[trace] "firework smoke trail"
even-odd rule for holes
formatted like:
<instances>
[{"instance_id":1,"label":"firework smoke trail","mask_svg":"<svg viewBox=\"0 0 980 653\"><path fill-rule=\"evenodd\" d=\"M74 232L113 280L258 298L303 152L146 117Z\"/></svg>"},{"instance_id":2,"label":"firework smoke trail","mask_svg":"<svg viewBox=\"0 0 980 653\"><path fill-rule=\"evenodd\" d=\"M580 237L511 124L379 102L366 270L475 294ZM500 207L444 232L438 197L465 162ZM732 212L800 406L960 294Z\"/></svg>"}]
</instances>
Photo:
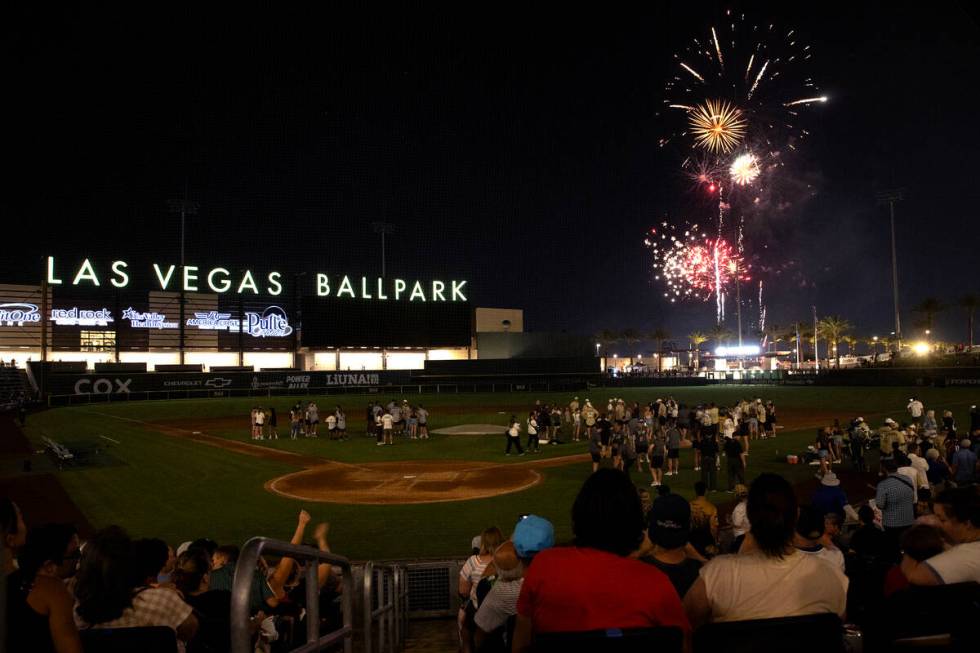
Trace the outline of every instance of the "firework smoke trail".
<instances>
[{"instance_id":1,"label":"firework smoke trail","mask_svg":"<svg viewBox=\"0 0 980 653\"><path fill-rule=\"evenodd\" d=\"M717 323L720 324L724 321L724 294L722 290L718 243L720 238L715 241L713 249L713 259L715 279L716 303L716 314Z\"/></svg>"},{"instance_id":2,"label":"firework smoke trail","mask_svg":"<svg viewBox=\"0 0 980 653\"><path fill-rule=\"evenodd\" d=\"M716 32L714 26L711 29L712 36L714 43L719 65L722 70L724 70L724 62L720 46Z\"/></svg>"},{"instance_id":3,"label":"firework smoke trail","mask_svg":"<svg viewBox=\"0 0 980 653\"><path fill-rule=\"evenodd\" d=\"M758 299L759 313L759 330L764 332L765 328L766 316L767 313L765 305L763 302L763 282L760 278L759 285Z\"/></svg>"}]
</instances>

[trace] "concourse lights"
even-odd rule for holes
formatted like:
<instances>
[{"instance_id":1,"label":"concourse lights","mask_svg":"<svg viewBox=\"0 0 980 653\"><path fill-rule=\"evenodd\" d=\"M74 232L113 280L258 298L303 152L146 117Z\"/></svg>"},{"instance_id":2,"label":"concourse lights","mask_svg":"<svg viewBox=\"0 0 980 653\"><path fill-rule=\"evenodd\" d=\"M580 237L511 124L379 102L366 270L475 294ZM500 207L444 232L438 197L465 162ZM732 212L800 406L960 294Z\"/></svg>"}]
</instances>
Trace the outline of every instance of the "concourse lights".
<instances>
[{"instance_id":1,"label":"concourse lights","mask_svg":"<svg viewBox=\"0 0 980 653\"><path fill-rule=\"evenodd\" d=\"M715 349L715 355L721 357L751 356L760 354L761 350L759 346L755 345L746 345L742 346L736 346L730 347L720 346Z\"/></svg>"},{"instance_id":2,"label":"concourse lights","mask_svg":"<svg viewBox=\"0 0 980 653\"><path fill-rule=\"evenodd\" d=\"M923 356L928 354L930 350L930 345L925 342L916 342L912 347L913 351L916 355Z\"/></svg>"}]
</instances>

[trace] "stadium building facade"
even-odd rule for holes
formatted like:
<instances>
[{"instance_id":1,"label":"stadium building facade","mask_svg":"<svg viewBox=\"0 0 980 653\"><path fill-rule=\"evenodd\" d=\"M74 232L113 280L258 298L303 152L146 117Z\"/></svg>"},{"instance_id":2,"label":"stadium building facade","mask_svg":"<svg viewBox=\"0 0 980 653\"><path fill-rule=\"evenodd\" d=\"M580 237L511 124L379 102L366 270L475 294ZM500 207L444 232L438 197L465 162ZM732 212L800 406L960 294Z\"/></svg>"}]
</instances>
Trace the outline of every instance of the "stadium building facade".
<instances>
[{"instance_id":1,"label":"stadium building facade","mask_svg":"<svg viewBox=\"0 0 980 653\"><path fill-rule=\"evenodd\" d=\"M470 301L465 279L403 279L317 273L287 275L276 271L230 270L226 268L151 264L141 269L124 261L64 261L48 256L41 284L0 284L0 358L22 364L29 361L82 362L88 370L100 365L126 363L152 371L209 371L216 368L293 369L308 371L369 371L423 369L426 360L464 360L478 358L477 330L520 332L523 328L522 310L474 308Z\"/></svg>"}]
</instances>

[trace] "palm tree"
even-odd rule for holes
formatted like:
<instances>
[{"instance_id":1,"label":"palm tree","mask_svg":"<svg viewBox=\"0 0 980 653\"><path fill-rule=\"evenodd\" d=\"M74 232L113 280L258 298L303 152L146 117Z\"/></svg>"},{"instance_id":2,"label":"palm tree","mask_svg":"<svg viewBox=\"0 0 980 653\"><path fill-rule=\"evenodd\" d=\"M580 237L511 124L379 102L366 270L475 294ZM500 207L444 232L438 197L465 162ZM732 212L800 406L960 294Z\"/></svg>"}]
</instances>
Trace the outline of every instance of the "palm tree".
<instances>
[{"instance_id":1,"label":"palm tree","mask_svg":"<svg viewBox=\"0 0 980 653\"><path fill-rule=\"evenodd\" d=\"M963 296L958 300L957 304L967 312L968 318L968 340L971 352L974 345L974 319L977 308L980 307L980 297L972 293Z\"/></svg>"},{"instance_id":2,"label":"palm tree","mask_svg":"<svg viewBox=\"0 0 980 653\"><path fill-rule=\"evenodd\" d=\"M670 338L670 334L663 327L659 327L649 333L649 338L657 343L658 361L658 372L662 372L663 348L664 342Z\"/></svg>"},{"instance_id":3,"label":"palm tree","mask_svg":"<svg viewBox=\"0 0 980 653\"><path fill-rule=\"evenodd\" d=\"M859 341L857 337L850 335L845 335L842 339L848 346L848 353L853 356L855 355L857 346Z\"/></svg>"},{"instance_id":4,"label":"palm tree","mask_svg":"<svg viewBox=\"0 0 980 653\"><path fill-rule=\"evenodd\" d=\"M714 342L716 347L723 346L732 336L732 332L723 325L721 324L715 324L708 334L710 340Z\"/></svg>"},{"instance_id":5,"label":"palm tree","mask_svg":"<svg viewBox=\"0 0 980 653\"><path fill-rule=\"evenodd\" d=\"M695 331L688 335L688 339L692 347L694 354L694 363L695 369L698 369L700 365L700 346L708 340L708 337L699 331Z\"/></svg>"},{"instance_id":6,"label":"palm tree","mask_svg":"<svg viewBox=\"0 0 980 653\"><path fill-rule=\"evenodd\" d=\"M771 353L777 343L784 341L786 333L785 329L775 324L771 324L766 326L763 332L768 341L769 352ZM793 337L795 340L795 333Z\"/></svg>"},{"instance_id":7,"label":"palm tree","mask_svg":"<svg viewBox=\"0 0 980 653\"><path fill-rule=\"evenodd\" d=\"M911 309L912 311L921 315L922 317L920 324L927 330L932 331L934 322L936 315L946 309L946 306L942 304L939 300L933 297L927 297L919 304Z\"/></svg>"},{"instance_id":8,"label":"palm tree","mask_svg":"<svg viewBox=\"0 0 980 653\"><path fill-rule=\"evenodd\" d=\"M870 348L873 354L873 361L876 362L877 360L877 346L882 340L876 337L868 337L863 339L862 343Z\"/></svg>"},{"instance_id":9,"label":"palm tree","mask_svg":"<svg viewBox=\"0 0 980 653\"><path fill-rule=\"evenodd\" d=\"M634 344L640 342L641 338L641 334L634 328L627 328L622 331L619 335L619 339L629 344Z\"/></svg>"},{"instance_id":10,"label":"palm tree","mask_svg":"<svg viewBox=\"0 0 980 653\"><path fill-rule=\"evenodd\" d=\"M830 316L822 319L818 323L818 335L828 341L832 349L836 355L836 362L838 369L840 366L840 352L838 348L838 344L846 334L847 331L851 330L852 326L848 321L838 316Z\"/></svg>"}]
</instances>

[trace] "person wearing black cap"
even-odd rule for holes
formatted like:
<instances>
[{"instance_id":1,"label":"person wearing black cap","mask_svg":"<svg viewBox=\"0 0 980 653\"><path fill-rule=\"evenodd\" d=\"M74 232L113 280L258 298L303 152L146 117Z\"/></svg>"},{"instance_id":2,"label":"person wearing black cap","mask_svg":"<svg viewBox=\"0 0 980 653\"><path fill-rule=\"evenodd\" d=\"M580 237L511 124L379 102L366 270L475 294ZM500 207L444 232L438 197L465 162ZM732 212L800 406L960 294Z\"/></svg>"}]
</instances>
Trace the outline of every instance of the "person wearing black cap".
<instances>
[{"instance_id":1,"label":"person wearing black cap","mask_svg":"<svg viewBox=\"0 0 980 653\"><path fill-rule=\"evenodd\" d=\"M670 494L657 498L650 511L648 525L648 534L654 550L640 560L653 565L665 573L681 599L697 579L702 565L700 561L688 557L685 552L690 530L690 519L691 511L688 503L681 495Z\"/></svg>"}]
</instances>

